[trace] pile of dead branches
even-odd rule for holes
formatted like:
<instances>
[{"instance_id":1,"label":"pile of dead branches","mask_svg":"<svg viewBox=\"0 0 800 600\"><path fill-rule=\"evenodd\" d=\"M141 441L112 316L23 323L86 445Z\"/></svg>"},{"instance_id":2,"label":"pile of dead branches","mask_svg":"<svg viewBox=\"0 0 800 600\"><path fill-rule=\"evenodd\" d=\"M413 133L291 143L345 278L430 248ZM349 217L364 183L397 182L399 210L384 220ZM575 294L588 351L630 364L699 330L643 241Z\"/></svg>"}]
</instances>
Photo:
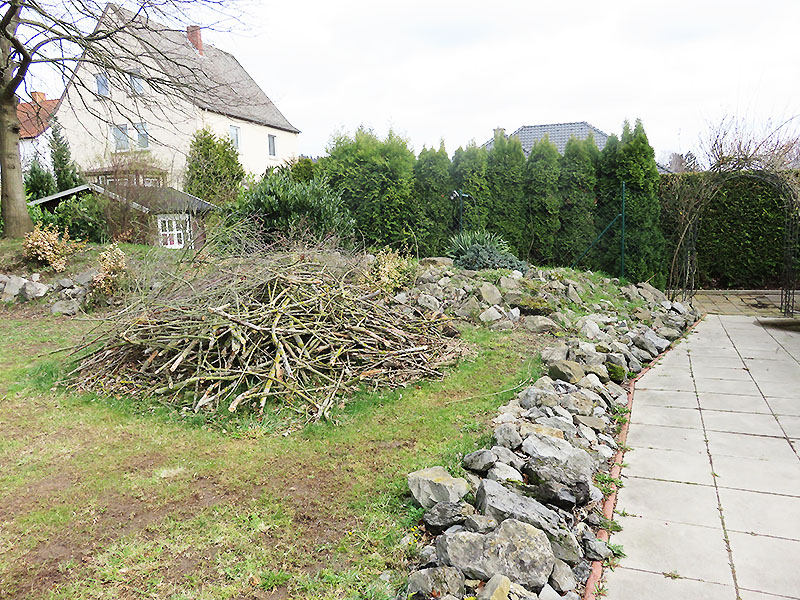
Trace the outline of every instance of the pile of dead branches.
<instances>
[{"instance_id":1,"label":"pile of dead branches","mask_svg":"<svg viewBox=\"0 0 800 600\"><path fill-rule=\"evenodd\" d=\"M375 291L309 264L266 264L241 264L233 268L218 267L210 274L188 278L175 277L172 283L127 310L93 342L85 342L78 367L73 373L75 386L104 393L165 395L171 402L197 410L226 407L231 413L244 406L259 412L277 403L316 419L327 416L331 407L349 391L364 382L379 386L398 386L422 378L441 376L440 367L455 362L459 349L442 331L442 321L406 308L402 314Z\"/></svg>"}]
</instances>

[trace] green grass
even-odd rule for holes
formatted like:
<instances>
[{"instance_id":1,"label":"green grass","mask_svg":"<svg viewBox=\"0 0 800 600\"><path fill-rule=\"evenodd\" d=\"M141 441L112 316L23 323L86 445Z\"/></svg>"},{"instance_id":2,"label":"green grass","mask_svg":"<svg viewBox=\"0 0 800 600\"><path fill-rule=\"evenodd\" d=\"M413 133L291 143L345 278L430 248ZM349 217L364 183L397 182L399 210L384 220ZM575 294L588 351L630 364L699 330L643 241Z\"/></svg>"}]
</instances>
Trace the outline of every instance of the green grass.
<instances>
[{"instance_id":1,"label":"green grass","mask_svg":"<svg viewBox=\"0 0 800 600\"><path fill-rule=\"evenodd\" d=\"M94 599L128 598L209 599L268 596L276 590L293 598L367 598L387 600L402 583L406 566L424 541L407 543L423 512L410 502L404 477L412 470L440 463L459 474L461 456L485 444L497 406L510 400L518 383L537 376L541 368L536 350L537 338L523 331L503 333L468 328L463 335L478 351L439 381L426 382L396 390L361 391L333 414L333 421L303 427L280 413L262 423L252 417L195 416L142 398L106 398L53 387L65 371L65 355L48 352L73 344L92 323L48 316L31 318L19 307L0 308L0 327L5 335L0 371L0 514L0 597ZM393 573L388 582L377 578L387 570Z\"/></svg>"}]
</instances>

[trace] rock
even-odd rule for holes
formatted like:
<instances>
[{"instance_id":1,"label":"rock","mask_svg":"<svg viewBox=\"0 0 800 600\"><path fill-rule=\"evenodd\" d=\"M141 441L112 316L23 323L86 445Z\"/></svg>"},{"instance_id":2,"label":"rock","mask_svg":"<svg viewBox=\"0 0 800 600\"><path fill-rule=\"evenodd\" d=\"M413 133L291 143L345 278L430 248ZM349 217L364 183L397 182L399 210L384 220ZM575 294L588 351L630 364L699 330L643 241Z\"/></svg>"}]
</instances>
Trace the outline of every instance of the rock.
<instances>
[{"instance_id":1,"label":"rock","mask_svg":"<svg viewBox=\"0 0 800 600\"><path fill-rule=\"evenodd\" d=\"M509 594L509 600L538 600L538 595L525 589L525 588L516 583L512 583Z\"/></svg>"},{"instance_id":2,"label":"rock","mask_svg":"<svg viewBox=\"0 0 800 600\"><path fill-rule=\"evenodd\" d=\"M522 451L527 455L535 460L540 461L547 459L553 459L560 463L565 463L576 449L567 441L554 437L533 433L525 439L522 445Z\"/></svg>"},{"instance_id":3,"label":"rock","mask_svg":"<svg viewBox=\"0 0 800 600\"><path fill-rule=\"evenodd\" d=\"M629 300L634 301L632 300L642 299L634 285L629 285L620 288L620 292Z\"/></svg>"},{"instance_id":4,"label":"rock","mask_svg":"<svg viewBox=\"0 0 800 600\"><path fill-rule=\"evenodd\" d=\"M588 502L594 467L594 461L586 451L575 447L564 440L533 434L523 442L523 451L532 458L523 466L523 473L527 475L530 485L537 487L540 498L559 502L559 506L570 505L570 496L574 497L574 504L581 505Z\"/></svg>"},{"instance_id":5,"label":"rock","mask_svg":"<svg viewBox=\"0 0 800 600\"><path fill-rule=\"evenodd\" d=\"M594 407L592 401L579 392L562 396L559 401L560 405L572 414L585 415L591 415Z\"/></svg>"},{"instance_id":6,"label":"rock","mask_svg":"<svg viewBox=\"0 0 800 600\"><path fill-rule=\"evenodd\" d=\"M518 289L508 290L505 292L504 299L507 305L518 305L526 295L522 291Z\"/></svg>"},{"instance_id":7,"label":"rock","mask_svg":"<svg viewBox=\"0 0 800 600\"><path fill-rule=\"evenodd\" d=\"M511 321L515 322L519 321L521 317L521 313L519 308L515 307L507 311L508 316Z\"/></svg>"},{"instance_id":8,"label":"rock","mask_svg":"<svg viewBox=\"0 0 800 600\"><path fill-rule=\"evenodd\" d=\"M572 303L579 304L583 304L582 299L573 285L569 285L567 288L567 296Z\"/></svg>"},{"instance_id":9,"label":"rock","mask_svg":"<svg viewBox=\"0 0 800 600\"><path fill-rule=\"evenodd\" d=\"M488 471L496 463L498 458L495 453L490 450L483 449L465 455L462 461L462 466L467 469L481 473Z\"/></svg>"},{"instance_id":10,"label":"rock","mask_svg":"<svg viewBox=\"0 0 800 600\"><path fill-rule=\"evenodd\" d=\"M545 333L559 330L561 327L552 320L547 317L536 315L532 315L530 316L526 316L522 324L523 327L534 333Z\"/></svg>"},{"instance_id":11,"label":"rock","mask_svg":"<svg viewBox=\"0 0 800 600\"><path fill-rule=\"evenodd\" d=\"M462 478L453 478L442 466L434 466L408 474L408 485L415 500L424 508L432 508L437 502L459 502L468 491L469 487L466 480Z\"/></svg>"},{"instance_id":12,"label":"rock","mask_svg":"<svg viewBox=\"0 0 800 600\"><path fill-rule=\"evenodd\" d=\"M428 531L437 534L447 529L453 525L462 524L469 515L474 514L475 510L471 505L464 502L439 502L423 514L423 520Z\"/></svg>"},{"instance_id":13,"label":"rock","mask_svg":"<svg viewBox=\"0 0 800 600\"><path fill-rule=\"evenodd\" d=\"M592 536L584 538L583 543L586 558L590 560L604 560L612 555L606 543L592 535Z\"/></svg>"},{"instance_id":14,"label":"rock","mask_svg":"<svg viewBox=\"0 0 800 600\"><path fill-rule=\"evenodd\" d=\"M494 305L502 303L502 296L498 289L493 285L491 283L485 282L479 289L482 299L490 305Z\"/></svg>"},{"instance_id":15,"label":"rock","mask_svg":"<svg viewBox=\"0 0 800 600\"><path fill-rule=\"evenodd\" d=\"M651 361L658 353L654 354L637 346L633 346L630 350L631 354L633 358L641 363L647 363ZM629 360L629 367L633 372L633 368L631 368L631 360Z\"/></svg>"},{"instance_id":16,"label":"rock","mask_svg":"<svg viewBox=\"0 0 800 600\"><path fill-rule=\"evenodd\" d=\"M504 575L498 574L492 577L486 584L477 596L477 600L508 600L511 584L511 580Z\"/></svg>"},{"instance_id":17,"label":"rock","mask_svg":"<svg viewBox=\"0 0 800 600\"><path fill-rule=\"evenodd\" d=\"M492 446L491 451L497 456L498 462L511 466L519 471L525 465L525 460L507 448L502 446Z\"/></svg>"},{"instance_id":18,"label":"rock","mask_svg":"<svg viewBox=\"0 0 800 600\"><path fill-rule=\"evenodd\" d=\"M475 297L470 296L468 300L460 307L455 311L456 315L462 318L474 318L477 314L481 312L481 307L479 303Z\"/></svg>"},{"instance_id":19,"label":"rock","mask_svg":"<svg viewBox=\"0 0 800 600\"><path fill-rule=\"evenodd\" d=\"M680 331L671 327L665 327L658 328L657 332L658 336L667 340L671 342L677 340L681 335Z\"/></svg>"},{"instance_id":20,"label":"rock","mask_svg":"<svg viewBox=\"0 0 800 600\"><path fill-rule=\"evenodd\" d=\"M28 281L25 279L14 275L10 275L5 283L2 299L3 302L14 302L24 286Z\"/></svg>"},{"instance_id":21,"label":"rock","mask_svg":"<svg viewBox=\"0 0 800 600\"><path fill-rule=\"evenodd\" d=\"M537 388L532 385L521 392L519 398L520 403L523 408L530 409L534 407L545 406L555 406L558 402L559 396L553 391L548 391Z\"/></svg>"},{"instance_id":22,"label":"rock","mask_svg":"<svg viewBox=\"0 0 800 600\"><path fill-rule=\"evenodd\" d=\"M564 432L561 430L536 423L530 423L526 421L520 424L520 433L521 437L525 438L533 433L564 439Z\"/></svg>"},{"instance_id":23,"label":"rock","mask_svg":"<svg viewBox=\"0 0 800 600\"><path fill-rule=\"evenodd\" d=\"M610 376L606 366L602 364L588 364L583 367L588 376L588 374L593 374L597 376L601 383L604 383L610 381Z\"/></svg>"},{"instance_id":24,"label":"rock","mask_svg":"<svg viewBox=\"0 0 800 600\"><path fill-rule=\"evenodd\" d=\"M517 289L520 287L519 280L511 277L502 276L499 280L499 286L504 289L508 290Z\"/></svg>"},{"instance_id":25,"label":"rock","mask_svg":"<svg viewBox=\"0 0 800 600\"><path fill-rule=\"evenodd\" d=\"M658 352L656 353L660 353L666 350L670 345L670 341L658 335L651 329L647 329L644 334L644 337L655 346Z\"/></svg>"},{"instance_id":26,"label":"rock","mask_svg":"<svg viewBox=\"0 0 800 600\"><path fill-rule=\"evenodd\" d=\"M550 586L557 592L561 594L568 592L576 588L577 584L571 569L567 564L560 560L556 559L549 581Z\"/></svg>"},{"instance_id":27,"label":"rock","mask_svg":"<svg viewBox=\"0 0 800 600\"><path fill-rule=\"evenodd\" d=\"M557 513L532 498L520 495L510 491L497 482L489 480L483 480L476 494L476 506L483 514L493 517L499 522L503 522L507 519L511 519L524 522L544 531L550 541L555 557L570 563L574 563L580 559L581 553L577 540L562 521Z\"/></svg>"},{"instance_id":28,"label":"rock","mask_svg":"<svg viewBox=\"0 0 800 600\"><path fill-rule=\"evenodd\" d=\"M31 300L43 297L50 290L49 286L44 284L33 281L27 281L23 286L19 293L19 299L23 301L27 300Z\"/></svg>"},{"instance_id":29,"label":"rock","mask_svg":"<svg viewBox=\"0 0 800 600\"><path fill-rule=\"evenodd\" d=\"M503 423L494 430L494 438L498 445L513 450L519 448L522 443L522 439L515 426L509 423Z\"/></svg>"},{"instance_id":30,"label":"rock","mask_svg":"<svg viewBox=\"0 0 800 600\"><path fill-rule=\"evenodd\" d=\"M572 383L577 383L580 379L584 377L585 373L581 365L573 361L565 360L559 360L550 364L548 370L548 375L552 378L557 380L558 379Z\"/></svg>"},{"instance_id":31,"label":"rock","mask_svg":"<svg viewBox=\"0 0 800 600\"><path fill-rule=\"evenodd\" d=\"M76 315L80 308L80 303L76 300L60 300L51 305L50 310L51 314L56 315L61 314L69 316Z\"/></svg>"},{"instance_id":32,"label":"rock","mask_svg":"<svg viewBox=\"0 0 800 600\"><path fill-rule=\"evenodd\" d=\"M687 310L683 304L679 302L673 302L672 305L671 310L681 315L686 315L688 311Z\"/></svg>"},{"instance_id":33,"label":"rock","mask_svg":"<svg viewBox=\"0 0 800 600\"><path fill-rule=\"evenodd\" d=\"M590 339L595 339L601 336L601 330L598 324L593 320L588 317L581 317L576 324L579 334L584 337Z\"/></svg>"},{"instance_id":34,"label":"rock","mask_svg":"<svg viewBox=\"0 0 800 600\"><path fill-rule=\"evenodd\" d=\"M561 600L560 594L555 591L550 585L545 585L542 589L538 594L539 600Z\"/></svg>"},{"instance_id":35,"label":"rock","mask_svg":"<svg viewBox=\"0 0 800 600\"><path fill-rule=\"evenodd\" d=\"M74 281L75 285L80 286L88 286L92 281L95 275L99 274L99 270L96 268L91 268L74 277Z\"/></svg>"},{"instance_id":36,"label":"rock","mask_svg":"<svg viewBox=\"0 0 800 600\"><path fill-rule=\"evenodd\" d=\"M509 319L504 319L502 320L493 322L490 326L490 329L494 331L507 331L513 329L513 321Z\"/></svg>"},{"instance_id":37,"label":"rock","mask_svg":"<svg viewBox=\"0 0 800 600\"><path fill-rule=\"evenodd\" d=\"M510 466L503 463L497 463L488 471L487 478L491 480L500 481L516 481L523 482L523 475L517 470Z\"/></svg>"},{"instance_id":38,"label":"rock","mask_svg":"<svg viewBox=\"0 0 800 600\"><path fill-rule=\"evenodd\" d=\"M507 519L494 531L485 535L468 532L441 535L436 542L438 556L442 563L457 568L467 576L483 580L488 580L496 575L503 575L530 590L539 590L546 584L553 569L554 557L550 542L544 532L525 522L513 519Z\"/></svg>"},{"instance_id":39,"label":"rock","mask_svg":"<svg viewBox=\"0 0 800 600\"><path fill-rule=\"evenodd\" d=\"M618 383L622 383L625 379L626 375L626 371L625 367L617 364L612 363L608 363L606 367L609 379L614 382Z\"/></svg>"},{"instance_id":40,"label":"rock","mask_svg":"<svg viewBox=\"0 0 800 600\"><path fill-rule=\"evenodd\" d=\"M668 301L668 299L664 293L650 284L646 282L642 282L638 284L639 291L640 295L642 291L646 291L654 298L654 302L661 302Z\"/></svg>"},{"instance_id":41,"label":"rock","mask_svg":"<svg viewBox=\"0 0 800 600\"><path fill-rule=\"evenodd\" d=\"M71 278L63 278L59 279L57 283L57 287L61 288L61 289L74 287L73 286L74 284Z\"/></svg>"},{"instance_id":42,"label":"rock","mask_svg":"<svg viewBox=\"0 0 800 600\"><path fill-rule=\"evenodd\" d=\"M417 303L421 306L431 311L439 311L441 305L440 301L431 295L422 293L417 300Z\"/></svg>"},{"instance_id":43,"label":"rock","mask_svg":"<svg viewBox=\"0 0 800 600\"><path fill-rule=\"evenodd\" d=\"M586 560L580 560L577 564L573 566L572 570L577 582L584 583L588 580L592 570L592 566L590 562Z\"/></svg>"},{"instance_id":44,"label":"rock","mask_svg":"<svg viewBox=\"0 0 800 600\"><path fill-rule=\"evenodd\" d=\"M483 515L475 514L476 515L471 515L466 518L464 524L466 530L484 534L494 530L498 525L497 520L491 517Z\"/></svg>"},{"instance_id":45,"label":"rock","mask_svg":"<svg viewBox=\"0 0 800 600\"><path fill-rule=\"evenodd\" d=\"M480 320L485 323L497 321L504 318L503 314L496 306L491 306L491 307L482 312L479 316Z\"/></svg>"},{"instance_id":46,"label":"rock","mask_svg":"<svg viewBox=\"0 0 800 600\"><path fill-rule=\"evenodd\" d=\"M546 364L551 364L558 361L562 361L567 359L569 348L564 344L559 344L547 348L541 352L542 361ZM526 317L526 321L531 317Z\"/></svg>"},{"instance_id":47,"label":"rock","mask_svg":"<svg viewBox=\"0 0 800 600\"><path fill-rule=\"evenodd\" d=\"M402 304L406 304L408 301L408 294L405 292L400 292L393 297L393 300L397 303Z\"/></svg>"},{"instance_id":48,"label":"rock","mask_svg":"<svg viewBox=\"0 0 800 600\"><path fill-rule=\"evenodd\" d=\"M593 416L588 416L578 415L574 417L575 422L584 425L593 429L597 431L602 432L606 430L607 425L601 418Z\"/></svg>"},{"instance_id":49,"label":"rock","mask_svg":"<svg viewBox=\"0 0 800 600\"><path fill-rule=\"evenodd\" d=\"M408 581L407 600L428 600L435 597L439 598L449 594L461 599L465 593L464 576L457 568L447 566L419 570L410 575Z\"/></svg>"},{"instance_id":50,"label":"rock","mask_svg":"<svg viewBox=\"0 0 800 600\"><path fill-rule=\"evenodd\" d=\"M419 267L436 267L443 268L452 267L454 262L452 258L446 257L427 257L419 260Z\"/></svg>"}]
</instances>

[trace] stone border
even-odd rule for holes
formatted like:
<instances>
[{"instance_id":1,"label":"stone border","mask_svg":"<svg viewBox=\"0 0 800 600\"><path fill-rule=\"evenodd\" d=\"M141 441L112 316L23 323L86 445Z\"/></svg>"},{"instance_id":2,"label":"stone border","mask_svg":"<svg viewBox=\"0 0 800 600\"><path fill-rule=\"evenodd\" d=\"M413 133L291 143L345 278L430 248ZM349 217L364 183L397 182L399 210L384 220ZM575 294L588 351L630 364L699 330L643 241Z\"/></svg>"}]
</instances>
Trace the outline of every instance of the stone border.
<instances>
[{"instance_id":1,"label":"stone border","mask_svg":"<svg viewBox=\"0 0 800 600\"><path fill-rule=\"evenodd\" d=\"M592 561L590 574L585 584L583 600L598 600L595 588L602 579L604 574L603 561ZM618 439L618 449L613 461L610 473L612 477L616 479L620 478L630 420L629 418L622 426ZM657 362L675 348L678 344L671 344L666 350L654 358L635 378L631 380L628 392L628 410L632 411L634 398L635 386L636 382L654 367ZM618 489L614 485L614 491L605 500L603 504L603 516L609 520L613 520L614 513L616 505ZM598 529L597 538L608 544L610 533L604 529ZM694 329L705 317L704 314L684 331L684 337L691 333Z\"/></svg>"}]
</instances>

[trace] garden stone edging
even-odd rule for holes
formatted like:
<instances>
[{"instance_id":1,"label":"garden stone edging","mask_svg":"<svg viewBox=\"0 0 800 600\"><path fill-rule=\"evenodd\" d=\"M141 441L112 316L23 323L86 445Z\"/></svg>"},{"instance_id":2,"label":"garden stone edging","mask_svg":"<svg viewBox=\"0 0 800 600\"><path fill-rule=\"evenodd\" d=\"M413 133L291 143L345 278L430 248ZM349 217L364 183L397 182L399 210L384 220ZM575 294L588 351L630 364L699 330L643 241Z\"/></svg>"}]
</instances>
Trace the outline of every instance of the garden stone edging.
<instances>
[{"instance_id":1,"label":"garden stone edging","mask_svg":"<svg viewBox=\"0 0 800 600\"><path fill-rule=\"evenodd\" d=\"M427 501L424 530L433 536L431 545L422 548L420 568L454 568L466 578L463 598L484 597L499 600L518 600L540 598L589 598L601 560L610 555L607 532L601 529L601 513L608 519L609 500L617 497L613 479L619 476L620 445L615 439L616 422L631 402L631 392L610 380L607 365L616 365L615 375L647 371L640 361L652 362L664 353L670 344L697 322L698 314L679 303L670 303L660 291L646 284L626 286L625 294L647 300L647 309L636 309L640 319L647 318L654 326L621 319L611 310L590 314L571 325L582 337L562 340L541 352L546 373L498 409L494 434L495 446L463 456L466 481L475 494L474 507L462 501L468 490L460 489L441 505ZM538 530L549 543L549 552L541 551L535 578L518 574L511 569L518 549L513 545L506 549L513 555L496 564L491 560L494 535L510 521ZM578 282L550 281L554 290L584 291ZM507 591L500 578L490 587L489 582L500 575L511 580ZM437 477L454 479L442 468ZM435 598L416 593L415 600ZM596 474L605 473L602 485ZM553 562L541 558L552 553ZM621 431L628 431L625 418ZM402 592L396 598L412 597ZM494 304L499 311L508 309Z\"/></svg>"}]
</instances>

